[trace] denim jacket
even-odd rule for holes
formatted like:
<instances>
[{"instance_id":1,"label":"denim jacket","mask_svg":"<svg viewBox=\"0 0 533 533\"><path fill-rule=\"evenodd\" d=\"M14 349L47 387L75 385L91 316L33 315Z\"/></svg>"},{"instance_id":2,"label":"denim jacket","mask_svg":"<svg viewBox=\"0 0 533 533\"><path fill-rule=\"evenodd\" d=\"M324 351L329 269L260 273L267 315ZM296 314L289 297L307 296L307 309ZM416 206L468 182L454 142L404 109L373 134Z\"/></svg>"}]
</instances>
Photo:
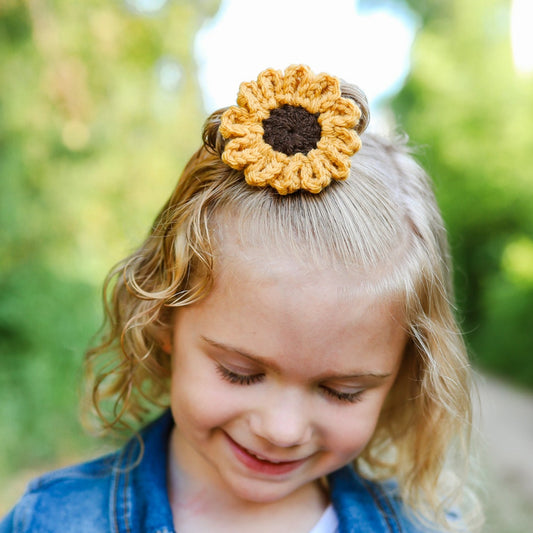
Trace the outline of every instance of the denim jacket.
<instances>
[{"instance_id":1,"label":"denim jacket","mask_svg":"<svg viewBox=\"0 0 533 533\"><path fill-rule=\"evenodd\" d=\"M138 437L130 440L122 450L93 461L46 474L32 482L19 502L0 524L0 533L75 533L174 533L173 520L166 487L166 464L169 436L173 423L171 415L167 412L143 431L144 452L141 457ZM329 476L330 496L339 520L339 533L427 533L428 529L416 524L399 499L392 486L371 482L358 475L351 466L345 466Z\"/></svg>"}]
</instances>

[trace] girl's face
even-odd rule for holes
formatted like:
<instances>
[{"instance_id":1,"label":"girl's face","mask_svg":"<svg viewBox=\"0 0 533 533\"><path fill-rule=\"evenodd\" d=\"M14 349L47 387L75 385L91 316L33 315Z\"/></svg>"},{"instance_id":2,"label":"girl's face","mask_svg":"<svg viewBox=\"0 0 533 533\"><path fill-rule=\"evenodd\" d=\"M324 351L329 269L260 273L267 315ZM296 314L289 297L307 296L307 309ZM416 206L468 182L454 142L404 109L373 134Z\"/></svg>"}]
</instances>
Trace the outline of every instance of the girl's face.
<instances>
[{"instance_id":1,"label":"girl's face","mask_svg":"<svg viewBox=\"0 0 533 533\"><path fill-rule=\"evenodd\" d=\"M172 441L174 454L179 466L193 480L223 489L239 499L249 502L271 502L280 500L346 464L358 456L372 436L384 401L397 375L407 339L399 304L359 291L356 274L310 267L295 259L239 252L233 261L226 261L216 274L214 287L206 299L175 312L171 344L172 366L171 406L176 425Z\"/></svg>"}]
</instances>

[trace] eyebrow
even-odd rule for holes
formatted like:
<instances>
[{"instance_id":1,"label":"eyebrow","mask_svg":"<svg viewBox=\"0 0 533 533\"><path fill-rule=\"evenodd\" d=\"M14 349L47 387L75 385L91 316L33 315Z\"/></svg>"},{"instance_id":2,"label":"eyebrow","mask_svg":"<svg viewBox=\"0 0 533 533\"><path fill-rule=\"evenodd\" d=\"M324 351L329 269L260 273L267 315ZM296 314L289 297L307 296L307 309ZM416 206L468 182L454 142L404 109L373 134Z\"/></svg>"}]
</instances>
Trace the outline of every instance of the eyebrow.
<instances>
[{"instance_id":1,"label":"eyebrow","mask_svg":"<svg viewBox=\"0 0 533 533\"><path fill-rule=\"evenodd\" d=\"M263 357L253 354L241 349L214 340L202 335L200 338L213 347L221 349L227 352L232 352L263 366L264 367L269 368L279 374L281 373L280 367L276 364ZM375 380L382 380L393 375L389 372L375 372L371 371L367 372L360 372L356 371L345 374L326 374L318 376L321 380L336 379L360 379L365 378Z\"/></svg>"}]
</instances>

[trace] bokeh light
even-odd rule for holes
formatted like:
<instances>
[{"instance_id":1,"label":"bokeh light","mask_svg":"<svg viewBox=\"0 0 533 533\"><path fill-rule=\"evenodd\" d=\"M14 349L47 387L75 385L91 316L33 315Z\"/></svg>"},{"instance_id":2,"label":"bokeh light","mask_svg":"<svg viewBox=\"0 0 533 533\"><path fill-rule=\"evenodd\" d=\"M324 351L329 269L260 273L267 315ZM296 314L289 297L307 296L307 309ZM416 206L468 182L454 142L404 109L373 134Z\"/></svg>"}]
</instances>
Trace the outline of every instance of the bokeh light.
<instances>
[{"instance_id":1,"label":"bokeh light","mask_svg":"<svg viewBox=\"0 0 533 533\"><path fill-rule=\"evenodd\" d=\"M154 14L158 12L167 4L168 0L125 0L125 4L131 11L140 15L147 15Z\"/></svg>"},{"instance_id":2,"label":"bokeh light","mask_svg":"<svg viewBox=\"0 0 533 533\"><path fill-rule=\"evenodd\" d=\"M358 85L364 90L372 105L378 100L393 94L400 88L409 70L409 54L417 23L415 16L408 10L378 8L368 11L361 10L353 0L330 0L325 8L322 0L294 1L270 0L267 7L250 19L250 2L246 0L224 0L218 14L198 32L196 40L196 54L199 66L199 77L204 93L205 104L209 112L233 103L241 81L255 79L259 71L269 67L283 69L291 63L305 63L316 72L327 71Z\"/></svg>"},{"instance_id":3,"label":"bokeh light","mask_svg":"<svg viewBox=\"0 0 533 533\"><path fill-rule=\"evenodd\" d=\"M171 92L175 92L179 89L183 74L181 66L177 60L169 56L164 56L158 60L155 66L155 71L160 87L166 91Z\"/></svg>"}]
</instances>

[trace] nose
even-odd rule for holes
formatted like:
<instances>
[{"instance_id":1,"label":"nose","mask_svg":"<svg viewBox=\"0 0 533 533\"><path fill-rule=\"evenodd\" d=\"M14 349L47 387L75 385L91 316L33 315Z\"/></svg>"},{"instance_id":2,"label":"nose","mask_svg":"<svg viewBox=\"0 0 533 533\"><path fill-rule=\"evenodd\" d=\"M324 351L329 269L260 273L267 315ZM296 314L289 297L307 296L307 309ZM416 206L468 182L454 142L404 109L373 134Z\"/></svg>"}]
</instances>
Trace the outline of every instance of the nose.
<instances>
[{"instance_id":1,"label":"nose","mask_svg":"<svg viewBox=\"0 0 533 533\"><path fill-rule=\"evenodd\" d=\"M277 447L286 448L300 446L306 443L311 439L313 431L313 425L309 408L299 391L289 390L278 394L274 397L270 398L251 414L251 428L253 433Z\"/></svg>"}]
</instances>

